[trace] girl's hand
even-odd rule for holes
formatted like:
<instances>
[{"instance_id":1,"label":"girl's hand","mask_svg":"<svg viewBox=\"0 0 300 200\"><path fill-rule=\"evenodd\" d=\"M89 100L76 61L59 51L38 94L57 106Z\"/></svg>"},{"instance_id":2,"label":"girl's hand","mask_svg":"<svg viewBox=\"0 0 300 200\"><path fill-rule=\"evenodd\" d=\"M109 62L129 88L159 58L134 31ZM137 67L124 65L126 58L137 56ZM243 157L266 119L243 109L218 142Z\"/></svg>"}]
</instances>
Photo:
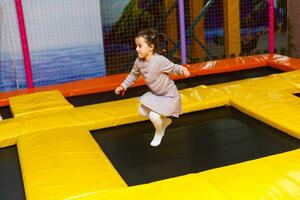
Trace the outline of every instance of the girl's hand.
<instances>
[{"instance_id":1,"label":"girl's hand","mask_svg":"<svg viewBox=\"0 0 300 200\"><path fill-rule=\"evenodd\" d=\"M180 74L186 76L184 77L189 77L190 75L190 73L186 67L182 66L181 67L179 71Z\"/></svg>"},{"instance_id":2,"label":"girl's hand","mask_svg":"<svg viewBox=\"0 0 300 200\"><path fill-rule=\"evenodd\" d=\"M119 86L115 89L115 94L119 95L121 93L123 97L125 92L125 88L123 86ZM122 92L122 93L121 92Z\"/></svg>"}]
</instances>

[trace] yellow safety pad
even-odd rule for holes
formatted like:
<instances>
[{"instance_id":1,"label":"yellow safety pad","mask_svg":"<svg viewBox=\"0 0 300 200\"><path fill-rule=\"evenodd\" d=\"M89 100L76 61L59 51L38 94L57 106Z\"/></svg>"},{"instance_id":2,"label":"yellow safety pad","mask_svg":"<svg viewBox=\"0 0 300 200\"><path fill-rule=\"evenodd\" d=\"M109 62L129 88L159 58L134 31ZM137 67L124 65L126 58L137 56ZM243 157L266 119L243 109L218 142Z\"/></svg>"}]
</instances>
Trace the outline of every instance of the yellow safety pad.
<instances>
[{"instance_id":1,"label":"yellow safety pad","mask_svg":"<svg viewBox=\"0 0 300 200\"><path fill-rule=\"evenodd\" d=\"M256 118L288 134L300 139L300 117L300 99L292 94L300 91L296 86L296 80L300 81L300 70L297 71L277 74L261 78L250 79L243 81L233 82L225 84L215 85L215 87L228 94L230 101L230 105L238 109L243 112Z\"/></svg>"},{"instance_id":2,"label":"yellow safety pad","mask_svg":"<svg viewBox=\"0 0 300 200\"><path fill-rule=\"evenodd\" d=\"M282 200L295 200L300 199L300 149L283 153L234 165L224 167L214 170L209 170L199 174L201 176L217 187L219 190L225 192L229 199L236 200L242 199L245 200L262 199L271 200L275 199Z\"/></svg>"},{"instance_id":3,"label":"yellow safety pad","mask_svg":"<svg viewBox=\"0 0 300 200\"><path fill-rule=\"evenodd\" d=\"M299 97L297 97L289 93L275 90L266 91L262 91L254 89L241 87L239 88L235 88L233 93L230 99L231 105L248 114L288 134L300 139L300 101Z\"/></svg>"},{"instance_id":4,"label":"yellow safety pad","mask_svg":"<svg viewBox=\"0 0 300 200\"><path fill-rule=\"evenodd\" d=\"M69 127L84 126L80 120L78 119L76 114L74 114L74 109L58 113L57 112L53 113L46 113L34 116L31 116L14 119L4 120L0 123L0 147L3 147L16 144L16 141L19 136L22 135L34 132L58 128ZM101 123L107 122L102 113Z\"/></svg>"},{"instance_id":5,"label":"yellow safety pad","mask_svg":"<svg viewBox=\"0 0 300 200\"><path fill-rule=\"evenodd\" d=\"M196 200L201 199L224 200L222 199L235 200L273 199L288 200L295 200L300 199L300 150L297 150L288 152L233 165L210 170L195 174L190 174L174 178L142 185L119 189L114 189L106 191L101 191L82 198L78 198L78 200L95 200L99 199L104 200L122 199L126 200L137 199L144 199L148 200L157 199L194 199Z\"/></svg>"},{"instance_id":6,"label":"yellow safety pad","mask_svg":"<svg viewBox=\"0 0 300 200\"><path fill-rule=\"evenodd\" d=\"M57 111L40 113L35 115L26 115L22 117L3 120L0 124L0 147L4 147L16 144L17 136L39 131L65 127L85 126L89 130L93 130L103 128L141 121L148 119L139 115L138 110L139 103L138 98L132 98L128 99L92 105ZM181 92L184 113L221 106L228 104L229 100L226 94L213 88L207 88L204 86L200 86L195 88L182 90Z\"/></svg>"},{"instance_id":7,"label":"yellow safety pad","mask_svg":"<svg viewBox=\"0 0 300 200\"><path fill-rule=\"evenodd\" d=\"M286 73L282 73L280 74L275 74L263 77L255 78L253 78L242 80L230 82L215 85L211 86L221 91L228 94L230 97L231 93L233 93L235 88L243 87L246 91L245 91L246 93L248 88L249 88L266 92L273 90L283 91L293 93L297 91L298 90L293 83L284 80L281 75Z\"/></svg>"},{"instance_id":8,"label":"yellow safety pad","mask_svg":"<svg viewBox=\"0 0 300 200\"><path fill-rule=\"evenodd\" d=\"M88 130L93 130L108 127L120 125L141 121L147 119L145 117L141 117L138 112L138 108L140 104L137 98L131 98L129 99L121 100L98 104L80 107L76 108L76 116L82 116L81 121L90 129ZM98 124L103 120L107 120L104 118L98 118L99 114L104 114L111 119L109 123L103 124Z\"/></svg>"},{"instance_id":9,"label":"yellow safety pad","mask_svg":"<svg viewBox=\"0 0 300 200\"><path fill-rule=\"evenodd\" d=\"M296 70L294 71L288 72L279 74L278 76L279 76L284 80L287 82L289 82L289 83L294 85L296 88L300 88L300 70Z\"/></svg>"},{"instance_id":10,"label":"yellow safety pad","mask_svg":"<svg viewBox=\"0 0 300 200\"><path fill-rule=\"evenodd\" d=\"M26 196L29 200L64 199L76 199L76 197L92 193L99 190L105 190L114 188L127 187L126 183L124 182L88 131L82 128L60 128L23 135L18 138L17 144Z\"/></svg>"},{"instance_id":11,"label":"yellow safety pad","mask_svg":"<svg viewBox=\"0 0 300 200\"><path fill-rule=\"evenodd\" d=\"M73 108L73 105L71 105L57 89L53 91L48 91L29 94L28 94L12 97L9 99L10 107L11 110L14 116L14 117L18 117L27 115L31 115L43 113L47 112L58 111Z\"/></svg>"},{"instance_id":12,"label":"yellow safety pad","mask_svg":"<svg viewBox=\"0 0 300 200\"><path fill-rule=\"evenodd\" d=\"M197 87L181 90L180 93L182 101L182 105L183 113L187 113L195 111L203 110L211 108L220 107L220 106L229 105L229 99L228 95L220 90L216 89L213 87L208 87L204 85L197 86Z\"/></svg>"},{"instance_id":13,"label":"yellow safety pad","mask_svg":"<svg viewBox=\"0 0 300 200\"><path fill-rule=\"evenodd\" d=\"M77 198L76 200L134 200L136 199L151 200L155 199L160 200L199 200L230 200L227 196L214 185L204 178L201 177L197 174L189 174L187 175L178 177L150 183L141 185L133 186L126 188L115 189L104 191L99 191L95 193L85 196Z\"/></svg>"},{"instance_id":14,"label":"yellow safety pad","mask_svg":"<svg viewBox=\"0 0 300 200\"><path fill-rule=\"evenodd\" d=\"M137 98L133 98L120 101L114 101L116 102L98 104L89 106L85 106L66 110L58 112L42 113L38 115L32 116L25 116L20 118L3 120L0 124L0 147L4 147L16 144L16 141L19 135L29 134L33 132L46 130L67 127L85 127L89 130L92 130L109 127L137 121L145 120L146 118L140 117L137 110L139 104Z\"/></svg>"}]
</instances>

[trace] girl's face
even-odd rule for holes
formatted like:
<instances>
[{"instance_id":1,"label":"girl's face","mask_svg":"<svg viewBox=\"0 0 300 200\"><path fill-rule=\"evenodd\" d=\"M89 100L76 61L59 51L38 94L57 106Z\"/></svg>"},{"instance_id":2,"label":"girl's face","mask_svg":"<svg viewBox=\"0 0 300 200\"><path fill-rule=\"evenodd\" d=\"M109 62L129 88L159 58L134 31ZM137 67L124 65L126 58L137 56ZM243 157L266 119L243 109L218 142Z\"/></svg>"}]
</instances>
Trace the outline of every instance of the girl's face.
<instances>
[{"instance_id":1,"label":"girl's face","mask_svg":"<svg viewBox=\"0 0 300 200\"><path fill-rule=\"evenodd\" d=\"M153 53L154 45L148 45L145 40L145 38L141 37L136 37L135 40L136 46L136 50L139 58L142 59L146 60L147 61L152 57Z\"/></svg>"}]
</instances>

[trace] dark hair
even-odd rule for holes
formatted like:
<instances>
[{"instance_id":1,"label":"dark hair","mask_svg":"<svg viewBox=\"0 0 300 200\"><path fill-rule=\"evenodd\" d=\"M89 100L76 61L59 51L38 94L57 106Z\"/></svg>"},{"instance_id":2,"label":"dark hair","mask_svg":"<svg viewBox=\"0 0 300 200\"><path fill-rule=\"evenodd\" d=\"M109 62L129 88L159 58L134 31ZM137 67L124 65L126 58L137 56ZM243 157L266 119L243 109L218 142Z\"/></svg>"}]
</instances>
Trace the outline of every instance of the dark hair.
<instances>
[{"instance_id":1,"label":"dark hair","mask_svg":"<svg viewBox=\"0 0 300 200\"><path fill-rule=\"evenodd\" d=\"M168 42L166 36L165 38L165 34L157 32L156 30L151 29L147 29L142 31L141 31L135 36L138 37L143 37L148 45L154 45L154 53L163 54L163 55L167 53L167 48Z\"/></svg>"}]
</instances>

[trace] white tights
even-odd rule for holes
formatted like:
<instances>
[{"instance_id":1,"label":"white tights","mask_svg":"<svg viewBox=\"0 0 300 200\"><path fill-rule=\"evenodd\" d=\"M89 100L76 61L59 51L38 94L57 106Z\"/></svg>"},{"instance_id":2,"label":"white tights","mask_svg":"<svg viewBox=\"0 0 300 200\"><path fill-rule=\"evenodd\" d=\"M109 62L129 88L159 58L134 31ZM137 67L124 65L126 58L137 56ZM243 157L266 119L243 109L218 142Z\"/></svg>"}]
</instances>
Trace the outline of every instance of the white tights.
<instances>
[{"instance_id":1,"label":"white tights","mask_svg":"<svg viewBox=\"0 0 300 200\"><path fill-rule=\"evenodd\" d=\"M157 113L142 105L138 108L140 115L145 117L149 117L150 120L153 124L155 128L155 134L153 139L150 144L152 146L157 146L160 144L165 132L166 128L171 124L172 120Z\"/></svg>"}]
</instances>

